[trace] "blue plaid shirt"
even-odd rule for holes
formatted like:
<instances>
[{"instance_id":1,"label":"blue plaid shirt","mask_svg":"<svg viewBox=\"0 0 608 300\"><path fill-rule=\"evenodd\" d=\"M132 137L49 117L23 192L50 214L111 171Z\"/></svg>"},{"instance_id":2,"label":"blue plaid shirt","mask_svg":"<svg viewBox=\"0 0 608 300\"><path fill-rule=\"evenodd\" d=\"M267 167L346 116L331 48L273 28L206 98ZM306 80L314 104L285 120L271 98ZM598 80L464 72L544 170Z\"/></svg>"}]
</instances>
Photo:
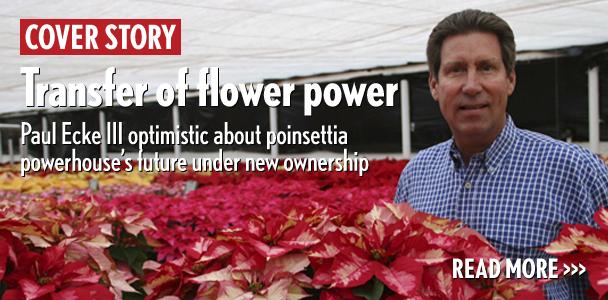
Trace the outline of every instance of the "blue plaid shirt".
<instances>
[{"instance_id":1,"label":"blue plaid shirt","mask_svg":"<svg viewBox=\"0 0 608 300\"><path fill-rule=\"evenodd\" d=\"M517 128L509 116L506 125L493 143L485 152L474 155L466 167L452 139L421 151L406 167L401 174L395 197L396 202L409 202L414 209L447 218L459 219L488 238L500 253L510 258L550 257L537 249L553 241L559 231L562 223L595 224L591 216L601 206L608 206L608 167L596 156L582 147L565 143L541 134ZM583 278L560 279L545 286L545 293L548 299L583 299L589 282Z\"/></svg>"}]
</instances>

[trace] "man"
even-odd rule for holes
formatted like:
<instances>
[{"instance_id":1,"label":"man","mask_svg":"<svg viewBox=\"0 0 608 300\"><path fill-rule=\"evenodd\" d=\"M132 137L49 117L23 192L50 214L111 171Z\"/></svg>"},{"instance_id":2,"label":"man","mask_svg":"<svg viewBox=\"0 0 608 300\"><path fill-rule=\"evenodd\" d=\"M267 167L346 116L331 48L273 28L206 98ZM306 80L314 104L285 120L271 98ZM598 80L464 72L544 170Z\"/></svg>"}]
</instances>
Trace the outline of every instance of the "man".
<instances>
[{"instance_id":1,"label":"man","mask_svg":"<svg viewBox=\"0 0 608 300\"><path fill-rule=\"evenodd\" d=\"M427 45L430 90L452 132L452 139L422 151L406 167L401 175L395 198L396 202L409 202L414 209L448 218L459 219L488 238L503 255L512 258L549 257L537 249L551 242L559 231L561 223L574 223L593 224L592 215L601 206L608 206L608 167L590 152L578 146L568 144L538 133L518 129L506 111L507 99L512 93L516 85L515 62L515 44L512 30L505 21L493 14L476 10L466 10L448 16L433 29ZM549 299L583 299L588 285L585 279L574 278L545 285L545 293Z\"/></svg>"}]
</instances>

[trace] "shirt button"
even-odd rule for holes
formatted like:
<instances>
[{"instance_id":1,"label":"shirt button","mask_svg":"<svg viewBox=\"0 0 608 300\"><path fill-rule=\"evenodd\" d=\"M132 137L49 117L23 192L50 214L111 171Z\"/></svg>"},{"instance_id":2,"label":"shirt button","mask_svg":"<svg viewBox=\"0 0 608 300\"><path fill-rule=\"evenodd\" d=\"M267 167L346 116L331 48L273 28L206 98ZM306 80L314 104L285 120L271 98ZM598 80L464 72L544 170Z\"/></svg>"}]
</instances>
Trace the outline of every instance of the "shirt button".
<instances>
[{"instance_id":1,"label":"shirt button","mask_svg":"<svg viewBox=\"0 0 608 300\"><path fill-rule=\"evenodd\" d=\"M464 184L465 189L471 189L472 187L472 183L468 181Z\"/></svg>"}]
</instances>

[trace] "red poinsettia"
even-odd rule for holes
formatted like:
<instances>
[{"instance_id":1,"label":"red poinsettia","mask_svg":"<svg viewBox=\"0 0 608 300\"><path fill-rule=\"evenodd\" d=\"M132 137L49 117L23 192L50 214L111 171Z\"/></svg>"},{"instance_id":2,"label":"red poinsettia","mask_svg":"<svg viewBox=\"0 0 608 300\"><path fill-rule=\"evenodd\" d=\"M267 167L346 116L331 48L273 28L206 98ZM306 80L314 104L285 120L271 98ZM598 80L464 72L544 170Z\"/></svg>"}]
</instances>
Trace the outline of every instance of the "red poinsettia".
<instances>
[{"instance_id":1,"label":"red poinsettia","mask_svg":"<svg viewBox=\"0 0 608 300\"><path fill-rule=\"evenodd\" d=\"M545 252L559 257L560 262L568 264L581 264L587 267L587 271L591 285L598 299L604 299L608 294L608 208L600 208L594 215L594 219L599 226L599 228L589 226L581 224L565 224L556 239L543 249Z\"/></svg>"},{"instance_id":2,"label":"red poinsettia","mask_svg":"<svg viewBox=\"0 0 608 300\"><path fill-rule=\"evenodd\" d=\"M298 299L310 296L304 291L303 286L309 286L310 280L303 272L310 263L307 256L302 253L291 253L278 257L272 258L262 264L253 265L247 268L243 268L244 263L236 263L242 267L238 268L231 266L193 278L189 281L200 283L204 289L199 289L199 295L203 295L212 299Z\"/></svg>"},{"instance_id":3,"label":"red poinsettia","mask_svg":"<svg viewBox=\"0 0 608 300\"><path fill-rule=\"evenodd\" d=\"M182 258L170 261L160 265L154 262L147 262L145 268L151 271L145 278L146 284L144 287L148 295L145 299L154 299L164 296L171 295L183 298L197 288L189 280L202 274L218 270L226 266L235 247L232 242L220 241L214 239L201 237L199 241L192 247L188 249ZM250 259L250 254L244 257Z\"/></svg>"},{"instance_id":4,"label":"red poinsettia","mask_svg":"<svg viewBox=\"0 0 608 300\"><path fill-rule=\"evenodd\" d=\"M317 244L320 240L318 235L306 221L295 221L284 216L280 216L273 218L268 218L252 215L243 230L238 230L230 232L226 232L227 235L238 238L252 246L262 256L268 258L272 258L281 256L295 249L303 249Z\"/></svg>"},{"instance_id":5,"label":"red poinsettia","mask_svg":"<svg viewBox=\"0 0 608 300\"><path fill-rule=\"evenodd\" d=\"M96 274L84 262L66 262L64 258L65 248L55 246L44 250L41 254L29 251L18 255L14 270L4 278L7 284L7 292L3 299L106 299L111 300L115 297L106 287L98 283L100 276Z\"/></svg>"},{"instance_id":6,"label":"red poinsettia","mask_svg":"<svg viewBox=\"0 0 608 300\"><path fill-rule=\"evenodd\" d=\"M402 250L403 240L403 225L399 222L388 225L376 220L372 226L363 232L353 233L348 237L349 232L341 233L347 235L337 239L340 243L329 244L329 246L319 247L311 252L310 256L322 256L326 258L332 258L331 263L319 262L320 267L315 274L313 284L331 284L330 288L348 288L362 285L375 276L395 292L404 296L411 296L415 294L416 287L420 285L422 273L422 265L413 258L407 257ZM333 248L333 253L327 253ZM349 243L349 239L355 243Z\"/></svg>"},{"instance_id":7,"label":"red poinsettia","mask_svg":"<svg viewBox=\"0 0 608 300\"><path fill-rule=\"evenodd\" d=\"M86 192L83 197L74 197L77 193L59 195L43 194L42 200L13 195L0 222L6 237L0 240L0 279L7 283L4 298L16 299L28 297L72 299L87 298L85 292L103 288L120 298L123 292L136 293L134 281L141 280L147 299L298 299L309 296L331 299L477 299L535 297L539 295L534 283L502 278L495 280L469 280L452 278L452 258L499 258L498 254L484 238L458 222L415 212L406 204L391 204L395 185L404 162L387 161L373 162L369 172L361 178L355 173L302 172L230 173L199 174L191 173L161 174L152 186L117 188L96 193ZM197 180L200 188L186 193L182 191L184 180ZM63 258L63 266L48 263L43 255ZM149 245L157 246L158 256L145 254ZM63 257L56 253L57 249L64 251Z\"/></svg>"},{"instance_id":8,"label":"red poinsettia","mask_svg":"<svg viewBox=\"0 0 608 300\"><path fill-rule=\"evenodd\" d=\"M422 276L422 265L413 258L406 256L403 250L405 238L409 232L404 219L399 219L386 207L375 207L366 215L362 217L361 224L351 227L342 226L340 230L326 235L323 243L311 249L309 255L318 259L315 264L317 268L313 282L316 286L330 284L330 288L350 288L362 285L370 280L375 276L395 292L403 296L412 296L416 294L416 289L420 284Z\"/></svg>"}]
</instances>

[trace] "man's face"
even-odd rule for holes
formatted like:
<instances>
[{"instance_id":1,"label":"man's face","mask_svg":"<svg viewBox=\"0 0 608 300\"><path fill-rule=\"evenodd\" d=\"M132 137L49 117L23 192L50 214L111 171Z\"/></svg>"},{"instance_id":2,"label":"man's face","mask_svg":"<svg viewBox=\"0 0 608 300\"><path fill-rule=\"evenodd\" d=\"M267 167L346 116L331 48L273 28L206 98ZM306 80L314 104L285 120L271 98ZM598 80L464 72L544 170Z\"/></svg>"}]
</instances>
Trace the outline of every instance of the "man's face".
<instances>
[{"instance_id":1,"label":"man's face","mask_svg":"<svg viewBox=\"0 0 608 300\"><path fill-rule=\"evenodd\" d=\"M438 102L443 116L446 120L454 136L464 138L475 138L494 137L499 134L504 126L506 115L507 98L512 94L515 86L515 73L511 71L508 75L502 60L500 47L497 37L491 33L477 32L450 36L444 40L441 50L441 63L437 76L429 75L429 84L433 98Z\"/></svg>"}]
</instances>

